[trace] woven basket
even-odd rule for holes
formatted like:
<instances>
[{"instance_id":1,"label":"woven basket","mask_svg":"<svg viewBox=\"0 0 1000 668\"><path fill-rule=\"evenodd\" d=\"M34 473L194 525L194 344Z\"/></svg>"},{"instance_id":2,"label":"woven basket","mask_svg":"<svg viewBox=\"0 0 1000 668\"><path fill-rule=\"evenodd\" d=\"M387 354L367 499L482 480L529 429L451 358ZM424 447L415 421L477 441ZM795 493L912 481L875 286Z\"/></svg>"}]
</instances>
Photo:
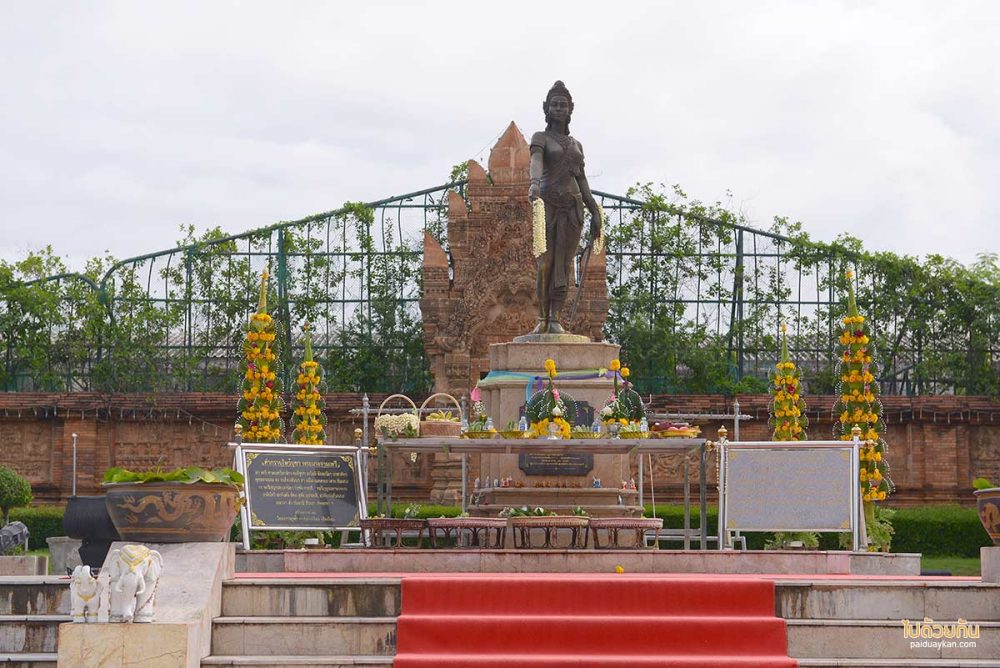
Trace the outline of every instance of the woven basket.
<instances>
[{"instance_id":1,"label":"woven basket","mask_svg":"<svg viewBox=\"0 0 1000 668\"><path fill-rule=\"evenodd\" d=\"M385 408L387 403L393 399L402 399L409 403L412 408L414 414L417 418L418 422L418 436L419 434L419 417L420 415L416 405L408 396L401 394L393 394L386 397L380 405L376 416L376 420L383 415L383 411Z\"/></svg>"},{"instance_id":2,"label":"woven basket","mask_svg":"<svg viewBox=\"0 0 1000 668\"><path fill-rule=\"evenodd\" d=\"M653 432L654 436L661 439L672 438L696 438L700 435L701 431L699 427L692 427L692 428L681 430Z\"/></svg>"},{"instance_id":3,"label":"woven basket","mask_svg":"<svg viewBox=\"0 0 1000 668\"><path fill-rule=\"evenodd\" d=\"M434 437L457 438L461 437L461 422L457 422L437 420L428 420L424 419L424 410L432 399L439 397L444 397L451 400L454 404L458 411L458 417L461 421L462 413L461 405L455 397L446 393L436 393L431 395L421 404L419 414L421 418L420 429L420 437Z\"/></svg>"}]
</instances>

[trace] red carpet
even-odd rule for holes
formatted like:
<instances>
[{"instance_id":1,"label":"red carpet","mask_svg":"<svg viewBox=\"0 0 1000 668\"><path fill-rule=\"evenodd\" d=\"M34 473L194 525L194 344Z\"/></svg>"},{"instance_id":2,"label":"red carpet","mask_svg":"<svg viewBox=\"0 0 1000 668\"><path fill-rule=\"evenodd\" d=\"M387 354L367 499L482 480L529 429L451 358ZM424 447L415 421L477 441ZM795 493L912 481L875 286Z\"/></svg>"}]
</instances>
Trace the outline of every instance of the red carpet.
<instances>
[{"instance_id":1,"label":"red carpet","mask_svg":"<svg viewBox=\"0 0 1000 668\"><path fill-rule=\"evenodd\" d=\"M402 613L398 619L396 668L527 668L531 667L626 668L637 666L674 666L684 668L795 668L796 662L788 657L784 620L775 617L774 582L740 577L595 576L566 574L529 576L481 575L477 577L405 576L402 581Z\"/></svg>"}]
</instances>

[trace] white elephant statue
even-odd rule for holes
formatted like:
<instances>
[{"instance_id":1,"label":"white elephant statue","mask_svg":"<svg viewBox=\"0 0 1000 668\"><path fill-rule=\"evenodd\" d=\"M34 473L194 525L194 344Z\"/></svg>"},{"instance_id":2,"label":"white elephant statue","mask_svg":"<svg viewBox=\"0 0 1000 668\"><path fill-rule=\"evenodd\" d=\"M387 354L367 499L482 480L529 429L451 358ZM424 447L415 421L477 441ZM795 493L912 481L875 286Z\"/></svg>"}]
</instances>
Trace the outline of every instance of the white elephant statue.
<instances>
[{"instance_id":1,"label":"white elephant statue","mask_svg":"<svg viewBox=\"0 0 1000 668\"><path fill-rule=\"evenodd\" d=\"M127 545L119 550L114 551L109 555L110 622L125 622L148 623L153 621L156 589L162 568L162 557L159 552L150 549L142 545Z\"/></svg>"},{"instance_id":2,"label":"white elephant statue","mask_svg":"<svg viewBox=\"0 0 1000 668\"><path fill-rule=\"evenodd\" d=\"M78 565L73 571L70 584L71 612L73 623L97 622L101 586L97 578L92 575L90 567L86 565Z\"/></svg>"}]
</instances>

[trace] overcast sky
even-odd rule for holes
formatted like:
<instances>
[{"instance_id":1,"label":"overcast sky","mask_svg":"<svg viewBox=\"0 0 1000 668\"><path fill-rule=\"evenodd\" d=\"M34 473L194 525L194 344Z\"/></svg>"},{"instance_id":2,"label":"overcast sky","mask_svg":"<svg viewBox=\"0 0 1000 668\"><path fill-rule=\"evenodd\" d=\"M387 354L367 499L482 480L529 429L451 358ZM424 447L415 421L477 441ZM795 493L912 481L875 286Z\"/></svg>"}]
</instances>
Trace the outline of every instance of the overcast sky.
<instances>
[{"instance_id":1,"label":"overcast sky","mask_svg":"<svg viewBox=\"0 0 1000 668\"><path fill-rule=\"evenodd\" d=\"M107 250L119 258L172 247L183 223L237 232L338 207L346 200L372 200L444 183L452 165L484 152L512 119L526 134L543 126L540 103L555 78L564 79L574 98L573 134L584 143L592 187L621 194L638 180L681 184L691 196L708 201L728 198L760 228L778 214L802 221L812 237L830 241L841 231L862 237L870 248L912 254L938 252L971 262L980 251L1000 251L1000 81L1000 2L537 2L116 2L32 2L3 3L0 37L0 258L11 260L49 244L75 268Z\"/></svg>"}]
</instances>

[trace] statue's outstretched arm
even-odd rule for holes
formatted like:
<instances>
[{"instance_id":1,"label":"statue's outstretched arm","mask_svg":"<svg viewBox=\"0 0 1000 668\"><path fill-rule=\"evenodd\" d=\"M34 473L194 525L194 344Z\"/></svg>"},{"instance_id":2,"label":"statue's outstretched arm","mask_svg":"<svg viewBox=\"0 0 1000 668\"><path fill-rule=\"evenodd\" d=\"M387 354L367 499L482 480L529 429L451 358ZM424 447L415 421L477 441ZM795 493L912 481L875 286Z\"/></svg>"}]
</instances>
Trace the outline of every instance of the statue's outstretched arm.
<instances>
[{"instance_id":1,"label":"statue's outstretched arm","mask_svg":"<svg viewBox=\"0 0 1000 668\"><path fill-rule=\"evenodd\" d=\"M540 196L540 186L544 168L544 137L540 141L537 137L533 137L530 153L529 178L530 178L529 197L532 200ZM535 133L537 135L544 133Z\"/></svg>"}]
</instances>

